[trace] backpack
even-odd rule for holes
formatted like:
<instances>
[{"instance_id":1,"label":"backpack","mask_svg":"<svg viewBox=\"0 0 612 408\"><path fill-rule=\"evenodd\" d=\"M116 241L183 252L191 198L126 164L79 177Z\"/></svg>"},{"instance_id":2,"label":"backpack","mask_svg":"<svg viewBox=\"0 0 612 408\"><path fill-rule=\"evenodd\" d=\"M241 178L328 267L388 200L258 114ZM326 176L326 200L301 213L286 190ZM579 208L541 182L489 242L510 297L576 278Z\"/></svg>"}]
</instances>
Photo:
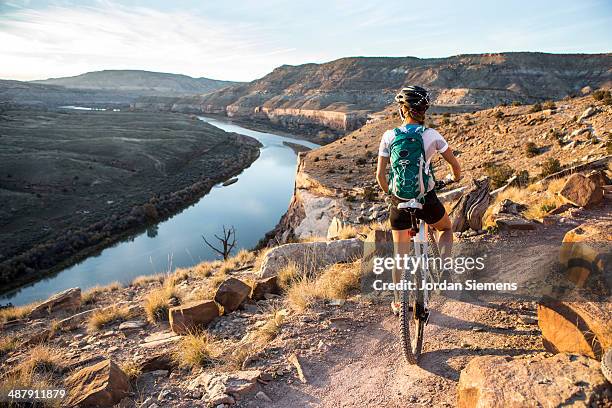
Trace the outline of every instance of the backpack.
<instances>
[{"instance_id":1,"label":"backpack","mask_svg":"<svg viewBox=\"0 0 612 408\"><path fill-rule=\"evenodd\" d=\"M420 125L405 125L406 132L398 128L394 128L395 138L389 147L390 155L390 162L389 185L390 192L397 197L408 200L415 199L423 203L425 194L427 193L430 179L434 180L432 168L427 165L422 135L426 128Z\"/></svg>"}]
</instances>

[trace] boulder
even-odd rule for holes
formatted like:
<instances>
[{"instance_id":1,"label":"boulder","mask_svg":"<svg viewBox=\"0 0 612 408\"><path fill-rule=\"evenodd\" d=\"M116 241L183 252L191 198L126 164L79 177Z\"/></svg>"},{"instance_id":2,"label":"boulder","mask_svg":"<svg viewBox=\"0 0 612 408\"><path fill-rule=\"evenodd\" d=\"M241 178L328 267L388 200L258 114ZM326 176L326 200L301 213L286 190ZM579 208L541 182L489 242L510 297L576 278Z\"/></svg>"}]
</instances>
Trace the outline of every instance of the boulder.
<instances>
[{"instance_id":1,"label":"boulder","mask_svg":"<svg viewBox=\"0 0 612 408\"><path fill-rule=\"evenodd\" d=\"M462 371L459 379L457 404L459 408L492 407L518 408L529 407L557 407L564 406L585 407L598 406L608 387L607 383L600 370L600 362L583 356L559 354L549 358L540 356L516 359L504 356L483 356L473 358Z\"/></svg>"},{"instance_id":2,"label":"boulder","mask_svg":"<svg viewBox=\"0 0 612 408\"><path fill-rule=\"evenodd\" d=\"M120 402L123 398L128 396L130 387L128 376L111 360L105 360L94 365L83 368L70 376L65 380L65 384L68 390L68 398L66 402L66 406L71 406L78 405L82 407L110 407Z\"/></svg>"},{"instance_id":3,"label":"boulder","mask_svg":"<svg viewBox=\"0 0 612 408\"><path fill-rule=\"evenodd\" d=\"M450 216L452 221L452 230L455 232L463 232L470 228L476 231L482 229L482 218L488 207L491 200L490 189L490 182L488 177L484 177L480 179L473 180L473 184L468 192L462 196L460 200L454 205L450 212Z\"/></svg>"},{"instance_id":4,"label":"boulder","mask_svg":"<svg viewBox=\"0 0 612 408\"><path fill-rule=\"evenodd\" d=\"M612 282L609 282L610 276L606 272L605 262L609 259L610 250L612 245L612 234L609 223L604 220L595 220L583 224L567 232L564 237L558 261L566 268L566 275L569 281L573 282L576 286L594 291L609 288ZM607 291L600 294L606 295L610 293Z\"/></svg>"},{"instance_id":5,"label":"boulder","mask_svg":"<svg viewBox=\"0 0 612 408\"><path fill-rule=\"evenodd\" d=\"M285 266L290 262L294 262L299 265L303 265L310 269L321 269L331 264L355 261L361 257L363 252L363 242L356 238L350 239L321 242L289 243L270 249L264 258L259 274L261 278L265 278L276 275Z\"/></svg>"},{"instance_id":6,"label":"boulder","mask_svg":"<svg viewBox=\"0 0 612 408\"><path fill-rule=\"evenodd\" d=\"M265 294L281 294L276 275L271 277L262 279L258 279L254 284L250 297L254 300L261 300L265 298Z\"/></svg>"},{"instance_id":7,"label":"boulder","mask_svg":"<svg viewBox=\"0 0 612 408\"><path fill-rule=\"evenodd\" d=\"M525 205L515 202L509 199L503 199L493 210L494 215L500 214L504 214L521 215L519 214L527 209Z\"/></svg>"},{"instance_id":8,"label":"boulder","mask_svg":"<svg viewBox=\"0 0 612 408\"><path fill-rule=\"evenodd\" d=\"M231 373L222 373L206 372L201 374L197 377L188 385L188 389L193 390L202 388L205 393L203 399L213 406L220 404L232 404L242 396L252 392L257 388L257 381L261 374L260 370L244 370Z\"/></svg>"},{"instance_id":9,"label":"boulder","mask_svg":"<svg viewBox=\"0 0 612 408\"><path fill-rule=\"evenodd\" d=\"M74 312L81 306L81 291L79 287L69 289L54 295L45 301L36 306L29 314L29 318L39 318L57 311L67 311Z\"/></svg>"},{"instance_id":10,"label":"boulder","mask_svg":"<svg viewBox=\"0 0 612 408\"><path fill-rule=\"evenodd\" d=\"M603 200L603 188L597 181L582 174L576 173L569 177L561 191L560 194L564 199L573 204L580 207L586 207L598 204Z\"/></svg>"},{"instance_id":11,"label":"boulder","mask_svg":"<svg viewBox=\"0 0 612 408\"><path fill-rule=\"evenodd\" d=\"M343 227L343 223L337 217L333 217L328 228L327 235L327 240L341 239L340 238L340 233Z\"/></svg>"},{"instance_id":12,"label":"boulder","mask_svg":"<svg viewBox=\"0 0 612 408\"><path fill-rule=\"evenodd\" d=\"M219 316L219 306L213 301L207 300L192 303L171 308L169 311L169 318L170 326L173 332L179 334L187 334L194 330L205 327L217 317Z\"/></svg>"},{"instance_id":13,"label":"boulder","mask_svg":"<svg viewBox=\"0 0 612 408\"><path fill-rule=\"evenodd\" d=\"M612 304L608 302L594 302L573 299L574 301L547 300L539 302L537 309L538 317L538 324L541 330L543 344L546 349L553 353L560 353L564 352L580 354L594 358L600 359L603 351L612 346Z\"/></svg>"},{"instance_id":14,"label":"boulder","mask_svg":"<svg viewBox=\"0 0 612 408\"><path fill-rule=\"evenodd\" d=\"M214 300L224 307L224 312L227 313L236 310L249 295L251 292L251 288L249 285L238 279L231 277L222 282L215 294Z\"/></svg>"}]
</instances>

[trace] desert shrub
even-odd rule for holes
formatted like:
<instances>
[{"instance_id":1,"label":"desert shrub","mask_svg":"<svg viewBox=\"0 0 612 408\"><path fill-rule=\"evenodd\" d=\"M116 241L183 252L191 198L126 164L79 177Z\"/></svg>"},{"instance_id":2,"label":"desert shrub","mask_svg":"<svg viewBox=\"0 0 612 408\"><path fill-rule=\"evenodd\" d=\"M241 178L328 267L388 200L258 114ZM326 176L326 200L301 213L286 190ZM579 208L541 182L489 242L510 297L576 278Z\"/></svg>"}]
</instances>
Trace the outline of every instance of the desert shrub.
<instances>
[{"instance_id":1,"label":"desert shrub","mask_svg":"<svg viewBox=\"0 0 612 408\"><path fill-rule=\"evenodd\" d=\"M542 105L539 103L537 103L531 106L530 112L533 113L542 111Z\"/></svg>"},{"instance_id":2,"label":"desert shrub","mask_svg":"<svg viewBox=\"0 0 612 408\"><path fill-rule=\"evenodd\" d=\"M510 104L513 106L520 106L523 104L519 101L514 101Z\"/></svg>"},{"instance_id":3,"label":"desert shrub","mask_svg":"<svg viewBox=\"0 0 612 408\"><path fill-rule=\"evenodd\" d=\"M553 210L558 207L557 206L556 203L545 203L540 206L540 210L544 213L547 213Z\"/></svg>"},{"instance_id":4,"label":"desert shrub","mask_svg":"<svg viewBox=\"0 0 612 408\"><path fill-rule=\"evenodd\" d=\"M562 170L562 166L560 164L559 160L555 158L549 158L542 164L541 175L543 177L556 173Z\"/></svg>"},{"instance_id":5,"label":"desert shrub","mask_svg":"<svg viewBox=\"0 0 612 408\"><path fill-rule=\"evenodd\" d=\"M525 146L525 150L526 156L530 158L533 157L537 156L540 152L539 148L537 146L534 142L528 142Z\"/></svg>"},{"instance_id":6,"label":"desert shrub","mask_svg":"<svg viewBox=\"0 0 612 408\"><path fill-rule=\"evenodd\" d=\"M360 157L356 159L355 162L358 165L365 165L367 162L366 158L362 157Z\"/></svg>"},{"instance_id":7,"label":"desert shrub","mask_svg":"<svg viewBox=\"0 0 612 408\"><path fill-rule=\"evenodd\" d=\"M441 122L442 125L446 125L450 124L450 121L448 117L444 117Z\"/></svg>"},{"instance_id":8,"label":"desert shrub","mask_svg":"<svg viewBox=\"0 0 612 408\"><path fill-rule=\"evenodd\" d=\"M556 109L556 104L552 101L547 101L542 105L543 109L549 109L553 110Z\"/></svg>"},{"instance_id":9,"label":"desert shrub","mask_svg":"<svg viewBox=\"0 0 612 408\"><path fill-rule=\"evenodd\" d=\"M363 192L363 199L366 201L372 201L376 199L377 195L376 191L373 188L369 187L364 187Z\"/></svg>"},{"instance_id":10,"label":"desert shrub","mask_svg":"<svg viewBox=\"0 0 612 408\"><path fill-rule=\"evenodd\" d=\"M19 343L17 337L14 335L7 335L0 338L0 357L1 357L11 352L15 349L16 349Z\"/></svg>"},{"instance_id":11,"label":"desert shrub","mask_svg":"<svg viewBox=\"0 0 612 408\"><path fill-rule=\"evenodd\" d=\"M504 185L509 178L513 175L513 169L509 166L505 164L499 165L492 163L485 163L485 171L486 175L490 178L493 188L498 188Z\"/></svg>"},{"instance_id":12,"label":"desert shrub","mask_svg":"<svg viewBox=\"0 0 612 408\"><path fill-rule=\"evenodd\" d=\"M4 322L13 320L17 320L25 318L37 305L39 303L34 303L26 305L20 306L15 306L7 307L0 309L0 322Z\"/></svg>"},{"instance_id":13,"label":"desert shrub","mask_svg":"<svg viewBox=\"0 0 612 408\"><path fill-rule=\"evenodd\" d=\"M450 113L446 112L441 115L445 118L449 118L450 117Z\"/></svg>"},{"instance_id":14,"label":"desert shrub","mask_svg":"<svg viewBox=\"0 0 612 408\"><path fill-rule=\"evenodd\" d=\"M314 157L313 160L314 162L318 162L320 160L318 156L316 157Z\"/></svg>"},{"instance_id":15,"label":"desert shrub","mask_svg":"<svg viewBox=\"0 0 612 408\"><path fill-rule=\"evenodd\" d=\"M105 286L101 286L97 285L84 291L81 296L81 300L83 304L90 304L95 303L98 298L101 294L115 291L121 289L122 285L116 281L110 284Z\"/></svg>"},{"instance_id":16,"label":"desert shrub","mask_svg":"<svg viewBox=\"0 0 612 408\"><path fill-rule=\"evenodd\" d=\"M132 360L130 360L120 365L121 370L125 373L128 378L129 381L133 384L138 378L141 374L141 365L136 362Z\"/></svg>"},{"instance_id":17,"label":"desert shrub","mask_svg":"<svg viewBox=\"0 0 612 408\"><path fill-rule=\"evenodd\" d=\"M493 116L496 118L503 118L505 116L503 112L499 110L495 112Z\"/></svg>"},{"instance_id":18,"label":"desert shrub","mask_svg":"<svg viewBox=\"0 0 612 408\"><path fill-rule=\"evenodd\" d=\"M593 92L592 96L594 100L599 101L612 98L612 96L609 90L601 89L600 89Z\"/></svg>"},{"instance_id":19,"label":"desert shrub","mask_svg":"<svg viewBox=\"0 0 612 408\"><path fill-rule=\"evenodd\" d=\"M335 156L336 159L339 159L343 157L344 156L340 153L337 153Z\"/></svg>"},{"instance_id":20,"label":"desert shrub","mask_svg":"<svg viewBox=\"0 0 612 408\"><path fill-rule=\"evenodd\" d=\"M522 188L526 187L529 183L530 179L529 172L526 170L521 170L517 175L517 185Z\"/></svg>"}]
</instances>

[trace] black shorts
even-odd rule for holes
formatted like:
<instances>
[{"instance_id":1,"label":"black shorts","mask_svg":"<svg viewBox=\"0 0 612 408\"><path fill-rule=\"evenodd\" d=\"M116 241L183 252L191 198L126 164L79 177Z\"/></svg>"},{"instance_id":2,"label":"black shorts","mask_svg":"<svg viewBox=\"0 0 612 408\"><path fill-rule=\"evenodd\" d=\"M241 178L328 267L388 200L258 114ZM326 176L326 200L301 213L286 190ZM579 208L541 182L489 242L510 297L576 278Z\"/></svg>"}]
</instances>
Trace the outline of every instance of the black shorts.
<instances>
[{"instance_id":1,"label":"black shorts","mask_svg":"<svg viewBox=\"0 0 612 408\"><path fill-rule=\"evenodd\" d=\"M434 190L432 190L425 195L423 207L424 208L415 210L416 217L423 220L428 224L433 224L441 220L446 211L445 208L438 198ZM389 217L392 230L405 230L411 228L411 221L409 212L405 210L397 210L397 204L402 201L396 197L392 197L392 204Z\"/></svg>"}]
</instances>

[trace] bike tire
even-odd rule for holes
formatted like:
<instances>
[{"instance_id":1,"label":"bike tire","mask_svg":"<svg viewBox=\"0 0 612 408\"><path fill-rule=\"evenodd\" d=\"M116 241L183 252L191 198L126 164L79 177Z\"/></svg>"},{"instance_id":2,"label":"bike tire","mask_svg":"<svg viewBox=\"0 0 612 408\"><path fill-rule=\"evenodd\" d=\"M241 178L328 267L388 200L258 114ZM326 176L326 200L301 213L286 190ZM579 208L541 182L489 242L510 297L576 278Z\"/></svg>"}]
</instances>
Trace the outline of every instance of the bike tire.
<instances>
[{"instance_id":1,"label":"bike tire","mask_svg":"<svg viewBox=\"0 0 612 408\"><path fill-rule=\"evenodd\" d=\"M402 351L406 362L410 364L417 364L422 350L425 321L417 317L415 311L423 307L423 296L422 291L416 290L415 291L403 290L400 305L400 327ZM413 275L407 270L402 271L402 280L406 282L413 281L420 282L420 270ZM409 296L412 291L413 296Z\"/></svg>"}]
</instances>

